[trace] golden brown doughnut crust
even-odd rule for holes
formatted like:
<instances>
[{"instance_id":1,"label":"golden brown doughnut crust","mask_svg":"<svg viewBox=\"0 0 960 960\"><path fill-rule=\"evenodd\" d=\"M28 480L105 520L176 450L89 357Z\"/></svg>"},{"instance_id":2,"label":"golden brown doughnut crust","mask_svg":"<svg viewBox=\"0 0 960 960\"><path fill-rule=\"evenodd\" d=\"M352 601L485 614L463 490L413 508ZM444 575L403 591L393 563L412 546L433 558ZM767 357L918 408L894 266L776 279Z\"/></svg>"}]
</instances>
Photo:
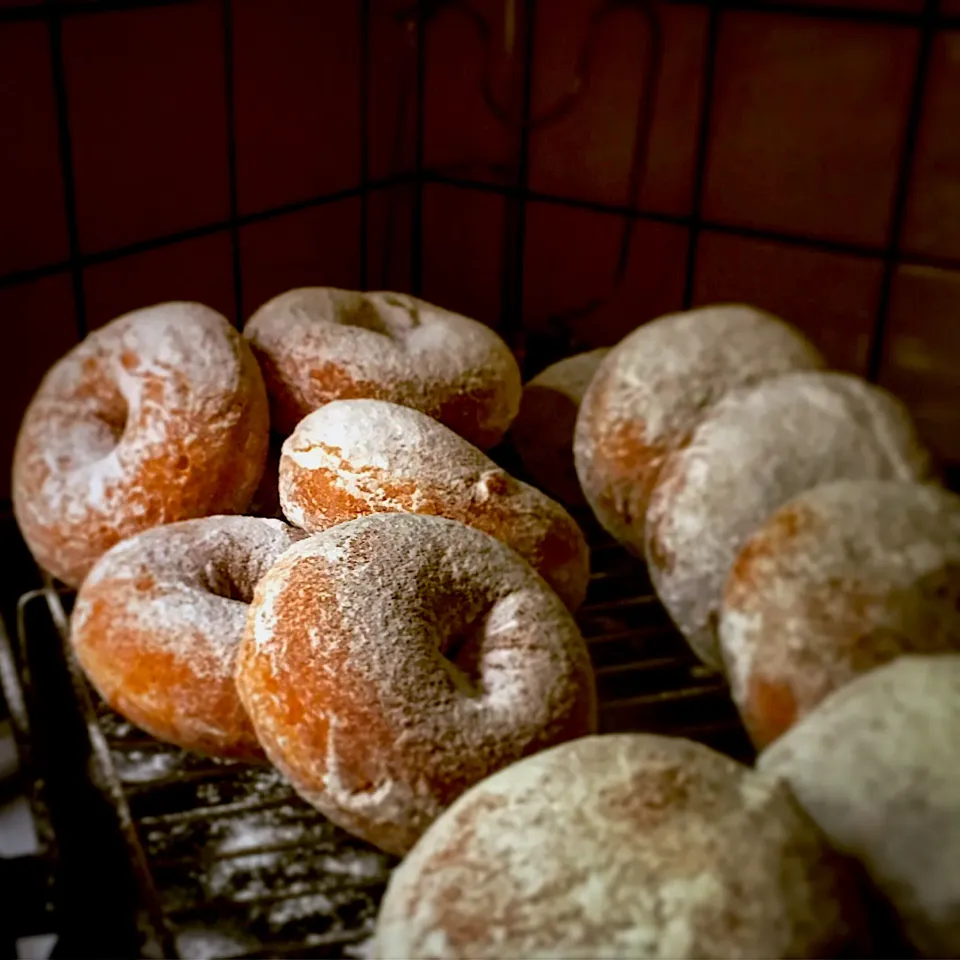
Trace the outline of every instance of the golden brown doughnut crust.
<instances>
[{"instance_id":1,"label":"golden brown doughnut crust","mask_svg":"<svg viewBox=\"0 0 960 960\"><path fill-rule=\"evenodd\" d=\"M336 526L289 549L258 585L237 665L237 686L266 754L306 799L337 824L390 852L404 854L438 813L472 783L524 755L596 729L596 710L592 671L586 647L569 612L540 578L508 547L484 533L445 518L404 514L376 514Z\"/></svg>"},{"instance_id":2,"label":"golden brown doughnut crust","mask_svg":"<svg viewBox=\"0 0 960 960\"><path fill-rule=\"evenodd\" d=\"M818 486L789 501L767 519L744 545L727 580L719 625L720 647L732 694L756 747L767 747L833 692L854 678L904 654L928 654L960 651L960 497L931 485L875 481L840 481Z\"/></svg>"},{"instance_id":3,"label":"golden brown doughnut crust","mask_svg":"<svg viewBox=\"0 0 960 960\"><path fill-rule=\"evenodd\" d=\"M237 695L232 673L255 584L284 550L306 535L281 522L258 518L221 516L175 523L144 532L115 546L99 561L81 587L71 619L71 640L80 664L107 703L133 723L162 740L206 754L234 759L263 760L262 752Z\"/></svg>"},{"instance_id":4,"label":"golden brown doughnut crust","mask_svg":"<svg viewBox=\"0 0 960 960\"><path fill-rule=\"evenodd\" d=\"M244 330L261 364L268 390L274 429L288 435L302 418L331 400L358 398L385 400L420 409L484 450L499 442L518 411L521 391L520 371L505 341L485 325L404 294L382 292L364 293L320 287L293 289L266 302L248 321Z\"/></svg>"},{"instance_id":5,"label":"golden brown doughnut crust","mask_svg":"<svg viewBox=\"0 0 960 960\"><path fill-rule=\"evenodd\" d=\"M683 442L705 411L729 391L793 370L820 369L824 362L814 347L796 330L770 314L745 305L718 305L668 315L643 325L623 339L606 355L585 393L577 420L574 439L575 466L585 496L602 527L638 555L643 555L646 515L651 494L666 456Z\"/></svg>"},{"instance_id":6,"label":"golden brown doughnut crust","mask_svg":"<svg viewBox=\"0 0 960 960\"><path fill-rule=\"evenodd\" d=\"M589 550L577 522L557 503L534 488L509 476L482 452L439 422L413 409L375 400L345 400L329 403L304 419L284 444L280 468L281 505L290 522L312 533L360 516L378 512L406 512L445 516L481 530L512 546L553 587L572 610L585 598L589 577Z\"/></svg>"},{"instance_id":7,"label":"golden brown doughnut crust","mask_svg":"<svg viewBox=\"0 0 960 960\"><path fill-rule=\"evenodd\" d=\"M268 444L268 409L263 381L249 346L220 314L198 303L167 303L129 313L95 331L49 370L25 414L16 445L13 469L13 505L22 534L38 563L75 588L100 556L120 540L157 525L214 514L243 512L259 482Z\"/></svg>"},{"instance_id":8,"label":"golden brown doughnut crust","mask_svg":"<svg viewBox=\"0 0 960 960\"><path fill-rule=\"evenodd\" d=\"M713 667L723 666L716 629L726 582L741 547L776 509L806 490L840 479L923 481L931 477L932 463L906 407L889 393L852 375L829 372L792 372L725 395L700 420L687 442L667 457L650 500L646 523L646 551L651 581L662 603L697 655Z\"/></svg>"},{"instance_id":9,"label":"golden brown doughnut crust","mask_svg":"<svg viewBox=\"0 0 960 960\"><path fill-rule=\"evenodd\" d=\"M703 746L685 739L641 734L581 738L527 758L476 784L437 820L393 874L378 917L372 955L377 960L549 960L662 960L666 958L738 958L872 956L848 949L863 946L861 904L850 872L781 784Z\"/></svg>"}]
</instances>

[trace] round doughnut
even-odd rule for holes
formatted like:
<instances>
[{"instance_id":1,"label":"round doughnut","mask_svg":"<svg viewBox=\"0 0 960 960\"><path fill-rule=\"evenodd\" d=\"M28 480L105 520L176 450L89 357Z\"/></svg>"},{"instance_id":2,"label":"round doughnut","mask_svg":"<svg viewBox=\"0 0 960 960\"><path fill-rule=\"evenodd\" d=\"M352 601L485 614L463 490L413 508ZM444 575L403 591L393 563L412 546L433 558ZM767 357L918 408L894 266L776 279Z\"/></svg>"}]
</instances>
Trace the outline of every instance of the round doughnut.
<instances>
[{"instance_id":1,"label":"round doughnut","mask_svg":"<svg viewBox=\"0 0 960 960\"><path fill-rule=\"evenodd\" d=\"M646 526L646 552L652 583L665 607L698 656L713 667L722 665L715 631L725 580L742 545L770 514L793 497L817 485L839 479L922 480L930 475L931 463L904 406L890 394L855 377L839 373L795 372L734 392L717 402L701 419L686 443L667 457L650 500Z\"/></svg>"},{"instance_id":2,"label":"round doughnut","mask_svg":"<svg viewBox=\"0 0 960 960\"><path fill-rule=\"evenodd\" d=\"M311 534L363 515L380 512L406 512L444 516L486 532L509 545L535 568L572 610L585 598L589 577L589 550L579 526L561 506L530 486L512 478L474 446L437 421L414 409L376 400L333 401L306 417L283 445L280 468L280 498L285 517Z\"/></svg>"},{"instance_id":3,"label":"round doughnut","mask_svg":"<svg viewBox=\"0 0 960 960\"><path fill-rule=\"evenodd\" d=\"M269 430L267 399L257 363L247 344L222 315L197 303L166 303L126 314L90 334L49 370L28 408L17 439L13 465L12 497L16 517L25 540L38 563L70 586L77 587L94 563L116 542L160 524L210 515L243 512L255 491L263 469Z\"/></svg>"},{"instance_id":4,"label":"round doughnut","mask_svg":"<svg viewBox=\"0 0 960 960\"><path fill-rule=\"evenodd\" d=\"M576 469L584 494L602 527L639 556L644 549L644 526L649 498L665 456L683 441L706 408L732 389L746 386L792 370L821 368L824 362L816 350L796 330L769 314L744 305L707 307L662 317L638 328L614 347L600 365L585 394L577 420L574 447Z\"/></svg>"},{"instance_id":5,"label":"round doughnut","mask_svg":"<svg viewBox=\"0 0 960 960\"><path fill-rule=\"evenodd\" d=\"M876 481L841 481L812 489L783 505L753 534L739 554L726 584L719 624L720 649L734 698L755 744L761 748L771 743L831 692L861 674L904 653L937 653L960 649L960 497L928 485Z\"/></svg>"},{"instance_id":6,"label":"round doughnut","mask_svg":"<svg viewBox=\"0 0 960 960\"><path fill-rule=\"evenodd\" d=\"M106 702L133 723L159 739L206 754L237 759L262 760L262 752L236 693L233 671L255 585L284 551L306 535L280 521L248 517L222 516L180 522L155 528L115 545L97 564L82 585L71 618L71 642L81 666Z\"/></svg>"},{"instance_id":7,"label":"round doughnut","mask_svg":"<svg viewBox=\"0 0 960 960\"><path fill-rule=\"evenodd\" d=\"M237 686L266 754L304 798L339 826L391 853L403 855L438 814L472 783L525 755L596 729L594 680L587 650L572 616L539 576L506 545L482 532L446 518L406 514L376 514L338 525L289 549L259 584L238 661Z\"/></svg>"},{"instance_id":8,"label":"round doughnut","mask_svg":"<svg viewBox=\"0 0 960 960\"><path fill-rule=\"evenodd\" d=\"M905 936L922 957L960 957L960 766L956 744L960 727L960 657L956 653L931 656L905 656L861 676L831 694L759 757L760 769L785 780L800 803L838 849L860 860L874 886L889 900L899 916Z\"/></svg>"},{"instance_id":9,"label":"round doughnut","mask_svg":"<svg viewBox=\"0 0 960 960\"><path fill-rule=\"evenodd\" d=\"M354 398L382 399L418 409L442 422L475 445L487 450L499 441L517 413L521 391L520 371L513 355L501 338L485 325L404 294L385 292L362 293L331 288L302 288L289 291L265 303L248 321L244 330L262 366L270 398L273 428L288 435L303 417L331 400Z\"/></svg>"},{"instance_id":10,"label":"round doughnut","mask_svg":"<svg viewBox=\"0 0 960 960\"><path fill-rule=\"evenodd\" d=\"M610 352L607 347L563 359L544 369L524 386L518 414L511 427L510 434L513 443L529 476L536 485L562 502L575 506L583 505L585 501L576 472L573 459L573 437L577 415L586 389L604 357Z\"/></svg>"},{"instance_id":11,"label":"round doughnut","mask_svg":"<svg viewBox=\"0 0 960 960\"><path fill-rule=\"evenodd\" d=\"M847 867L778 782L692 741L641 733L582 738L523 760L471 788L438 819L393 874L379 912L372 950L374 960L448 960L680 958L834 957L861 941L862 905Z\"/></svg>"}]
</instances>

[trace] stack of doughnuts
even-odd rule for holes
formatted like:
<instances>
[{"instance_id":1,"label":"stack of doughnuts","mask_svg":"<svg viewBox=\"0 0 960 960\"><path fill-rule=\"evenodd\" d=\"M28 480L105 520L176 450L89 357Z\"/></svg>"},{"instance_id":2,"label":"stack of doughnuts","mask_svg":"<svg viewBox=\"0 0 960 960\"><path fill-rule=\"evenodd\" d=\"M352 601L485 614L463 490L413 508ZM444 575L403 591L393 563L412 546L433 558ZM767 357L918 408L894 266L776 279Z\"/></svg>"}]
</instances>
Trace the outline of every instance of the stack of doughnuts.
<instances>
[{"instance_id":1,"label":"stack of doughnuts","mask_svg":"<svg viewBox=\"0 0 960 960\"><path fill-rule=\"evenodd\" d=\"M309 289L285 293L256 312L241 337L221 315L199 304L169 303L126 314L92 334L49 371L23 419L14 462L14 501L25 539L42 567L78 590L70 637L78 661L107 703L150 734L188 749L223 758L276 763L300 791L333 819L395 853L407 849L432 819L471 783L514 759L596 729L595 692L587 649L569 612L584 599L589 573L588 550L579 526L559 504L504 472L478 448L499 441L518 410L520 387L518 365L503 340L483 325L404 295ZM312 676L302 659L321 630L331 655ZM311 696L309 722L293 714ZM289 549L302 540L309 545L303 556ZM248 620L255 638L242 646Z\"/></svg>"},{"instance_id":2,"label":"stack of doughnuts","mask_svg":"<svg viewBox=\"0 0 960 960\"><path fill-rule=\"evenodd\" d=\"M202 304L168 303L127 314L92 334L47 373L23 421L14 458L14 508L28 547L48 573L79 589L71 620L72 650L105 702L154 737L215 757L274 765L304 799L339 826L403 860L385 896L372 949L376 957L829 957L872 950L875 897L896 911L907 943L926 956L960 951L960 892L950 873L960 820L960 786L948 751L960 712L960 498L943 490L906 409L891 395L850 375L826 371L818 351L783 320L746 306L717 306L659 318L612 347L559 362L522 387L510 348L487 327L403 294L311 288L288 291L257 310L241 334ZM598 737L595 675L574 615L587 593L590 554L578 523L549 493L573 507L585 502L612 537L645 560L660 600L698 657L728 676L733 697L761 757L756 771L684 739L640 734ZM485 452L508 434L534 486L512 476Z\"/></svg>"},{"instance_id":3,"label":"stack of doughnuts","mask_svg":"<svg viewBox=\"0 0 960 960\"><path fill-rule=\"evenodd\" d=\"M949 495L923 489L937 482L935 469L906 408L889 393L855 376L826 371L815 349L783 321L748 307L723 305L666 316L631 333L602 360L584 396L575 428L575 463L583 490L600 523L626 546L646 559L652 584L670 616L701 661L718 670L730 670L734 696L756 744L761 747L836 685L890 657L917 650L960 649L960 624L931 601L930 579L956 590L955 563L945 530L936 545L929 539L939 520L953 514ZM800 512L784 508L787 502L844 480L852 508L843 517L821 518L814 532L796 526ZM848 553L861 547L874 556L872 585L860 586ZM876 482L900 485L901 490L866 508L877 494ZM798 551L788 566L778 566L782 543ZM868 603L912 613L897 617L865 609ZM905 566L892 557L911 549L917 558ZM859 513L866 517L862 535L851 526ZM917 503L937 501L926 518ZM887 632L867 639L860 628ZM884 541L878 527L898 532ZM819 575L823 581L817 588L806 583ZM898 570L880 574L883 563ZM846 537L827 534L842 528Z\"/></svg>"}]
</instances>

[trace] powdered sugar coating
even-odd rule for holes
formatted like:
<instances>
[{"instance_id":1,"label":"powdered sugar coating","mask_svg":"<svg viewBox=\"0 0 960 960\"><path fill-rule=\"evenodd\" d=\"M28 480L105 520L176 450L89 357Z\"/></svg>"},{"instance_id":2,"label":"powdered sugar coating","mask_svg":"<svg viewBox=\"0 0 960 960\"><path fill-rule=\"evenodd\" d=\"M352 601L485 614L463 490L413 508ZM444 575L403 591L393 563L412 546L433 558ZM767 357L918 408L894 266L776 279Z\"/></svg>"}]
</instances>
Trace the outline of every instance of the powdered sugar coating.
<instances>
[{"instance_id":1,"label":"powdered sugar coating","mask_svg":"<svg viewBox=\"0 0 960 960\"><path fill-rule=\"evenodd\" d=\"M487 326L405 294L385 292L364 293L319 287L293 289L268 301L248 320L244 332L260 360L270 396L273 428L288 435L302 418L332 399L375 398L421 409L484 450L499 441L517 412L521 390L520 372L514 357L502 339Z\"/></svg>"},{"instance_id":2,"label":"powdered sugar coating","mask_svg":"<svg viewBox=\"0 0 960 960\"><path fill-rule=\"evenodd\" d=\"M263 380L248 346L222 315L197 303L167 303L126 314L91 334L48 371L26 413L17 440L13 472L13 503L23 536L38 562L66 583L77 587L94 562L117 541L159 524L213 514L243 511L260 480L268 439L268 410Z\"/></svg>"},{"instance_id":3,"label":"powdered sugar coating","mask_svg":"<svg viewBox=\"0 0 960 960\"><path fill-rule=\"evenodd\" d=\"M579 480L591 508L604 528L638 555L642 555L649 498L666 455L686 438L706 409L728 392L792 370L820 369L825 364L817 351L798 331L768 313L744 305L722 305L668 315L644 325L623 339L605 358L585 393L577 421L574 442L575 462Z\"/></svg>"},{"instance_id":4,"label":"powdered sugar coating","mask_svg":"<svg viewBox=\"0 0 960 960\"><path fill-rule=\"evenodd\" d=\"M376 400L335 400L306 417L284 443L280 467L280 498L286 518L312 534L361 515L378 512L409 512L445 516L484 531L513 547L553 587L572 610L585 598L589 577L589 548L575 520L559 505L534 488L510 477L482 452L441 423L412 408Z\"/></svg>"},{"instance_id":5,"label":"powdered sugar coating","mask_svg":"<svg viewBox=\"0 0 960 960\"><path fill-rule=\"evenodd\" d=\"M766 746L819 703L826 695L864 672L905 653L937 653L960 649L960 497L929 485L874 481L841 481L817 487L789 501L766 520L741 550L726 584L719 626L721 652L734 698L756 745Z\"/></svg>"},{"instance_id":6,"label":"powdered sugar coating","mask_svg":"<svg viewBox=\"0 0 960 960\"><path fill-rule=\"evenodd\" d=\"M247 517L219 516L164 525L119 543L101 558L82 585L71 618L71 641L80 664L108 704L137 725L162 740L213 755L259 760L263 756L235 690L233 670L254 587L283 551L307 535L280 521Z\"/></svg>"},{"instance_id":7,"label":"powdered sugar coating","mask_svg":"<svg viewBox=\"0 0 960 960\"><path fill-rule=\"evenodd\" d=\"M589 656L572 616L537 574L509 548L489 535L446 518L405 514L376 514L336 526L291 548L259 584L238 661L237 686L266 753L303 797L338 825L392 853L404 854L441 810L471 784L523 755L595 729L595 697Z\"/></svg>"},{"instance_id":8,"label":"powdered sugar coating","mask_svg":"<svg viewBox=\"0 0 960 960\"><path fill-rule=\"evenodd\" d=\"M509 958L630 958L829 957L853 941L859 917L857 898L840 862L780 784L698 744L683 739L637 734L583 738L525 759L473 787L436 821L392 876L377 921L374 958L505 960Z\"/></svg>"},{"instance_id":9,"label":"powdered sugar coating","mask_svg":"<svg viewBox=\"0 0 960 960\"><path fill-rule=\"evenodd\" d=\"M800 803L838 849L859 859L872 882L896 909L906 935L922 957L954 957L960 955L960 771L957 755L957 732L960 728L960 654L945 654L934 656L905 656L861 676L834 692L759 757L760 769L785 780Z\"/></svg>"},{"instance_id":10,"label":"powdered sugar coating","mask_svg":"<svg viewBox=\"0 0 960 960\"><path fill-rule=\"evenodd\" d=\"M603 358L609 353L609 348L602 348L564 359L546 368L524 386L519 412L511 427L510 434L513 444L533 482L563 503L578 505L585 503L573 460L573 438L577 415L584 395Z\"/></svg>"},{"instance_id":11,"label":"powdered sugar coating","mask_svg":"<svg viewBox=\"0 0 960 960\"><path fill-rule=\"evenodd\" d=\"M646 526L646 551L652 583L665 607L696 653L709 665L722 666L715 629L723 587L737 554L750 535L783 503L808 489L837 479L923 480L931 476L932 464L905 407L892 395L853 376L837 373L795 372L728 394L704 415L686 443L666 459L650 501Z\"/></svg>"}]
</instances>

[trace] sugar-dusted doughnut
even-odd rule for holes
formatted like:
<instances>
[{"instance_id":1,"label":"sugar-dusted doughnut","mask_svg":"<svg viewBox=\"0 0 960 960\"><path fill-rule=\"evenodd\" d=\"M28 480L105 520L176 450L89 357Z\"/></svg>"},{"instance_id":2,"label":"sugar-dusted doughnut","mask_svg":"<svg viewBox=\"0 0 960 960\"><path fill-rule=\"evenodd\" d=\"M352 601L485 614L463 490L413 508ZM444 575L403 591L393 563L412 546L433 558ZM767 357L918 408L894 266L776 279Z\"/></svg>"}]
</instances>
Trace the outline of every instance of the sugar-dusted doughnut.
<instances>
[{"instance_id":1,"label":"sugar-dusted doughnut","mask_svg":"<svg viewBox=\"0 0 960 960\"><path fill-rule=\"evenodd\" d=\"M874 481L840 481L816 487L789 501L764 522L741 549L726 584L719 622L720 649L734 699L756 746L767 746L833 691L859 675L902 654L960 651L960 497L931 485Z\"/></svg>"},{"instance_id":2,"label":"sugar-dusted doughnut","mask_svg":"<svg viewBox=\"0 0 960 960\"><path fill-rule=\"evenodd\" d=\"M485 533L447 518L408 514L375 514L344 523L305 540L286 551L258 585L238 662L237 686L266 754L305 799L342 827L391 853L404 854L439 813L471 784L525 755L596 729L594 680L586 646L569 611L532 568L504 544Z\"/></svg>"},{"instance_id":3,"label":"sugar-dusted doughnut","mask_svg":"<svg viewBox=\"0 0 960 960\"><path fill-rule=\"evenodd\" d=\"M960 957L960 764L956 755L960 722L960 655L950 653L931 656L904 656L860 676L834 692L759 756L760 770L783 779L802 806L837 849L860 861L869 879L895 909L906 938L921 957Z\"/></svg>"},{"instance_id":4,"label":"sugar-dusted doughnut","mask_svg":"<svg viewBox=\"0 0 960 960\"><path fill-rule=\"evenodd\" d=\"M269 433L267 398L258 366L246 342L219 313L197 303L167 303L128 313L94 332L56 363L44 378L25 415L16 444L13 467L13 506L23 537L38 563L70 586L78 586L97 559L119 540L160 524L216 514L243 512L256 489L263 469Z\"/></svg>"},{"instance_id":5,"label":"sugar-dusted doughnut","mask_svg":"<svg viewBox=\"0 0 960 960\"><path fill-rule=\"evenodd\" d=\"M174 523L150 530L115 545L96 565L82 585L71 618L71 641L82 668L108 704L132 722L159 739L210 755L253 760L262 759L262 752L235 690L233 670L255 585L282 552L306 535L280 521L250 517L220 516Z\"/></svg>"},{"instance_id":6,"label":"sugar-dusted doughnut","mask_svg":"<svg viewBox=\"0 0 960 960\"><path fill-rule=\"evenodd\" d=\"M638 328L616 345L603 360L583 398L576 425L574 445L576 470L587 501L605 530L640 556L644 548L644 528L649 498L666 455L683 441L705 410L728 391L792 370L821 368L824 360L799 332L773 316L750 306L710 306L659 318Z\"/></svg>"},{"instance_id":7,"label":"sugar-dusted doughnut","mask_svg":"<svg viewBox=\"0 0 960 960\"><path fill-rule=\"evenodd\" d=\"M887 392L847 373L792 372L728 394L705 413L685 443L666 458L650 501L646 525L646 553L652 583L665 607L696 653L712 666L721 666L716 631L724 584L741 547L767 517L791 498L815 486L840 479L925 480L932 472L931 460L904 405Z\"/></svg>"},{"instance_id":8,"label":"sugar-dusted doughnut","mask_svg":"<svg viewBox=\"0 0 960 960\"><path fill-rule=\"evenodd\" d=\"M372 952L376 960L519 960L557 958L584 960L865 956L870 953L847 952L865 942L859 893L847 867L779 783L689 740L638 734L580 738L521 761L474 786L435 822L392 876L379 913Z\"/></svg>"},{"instance_id":9,"label":"sugar-dusted doughnut","mask_svg":"<svg viewBox=\"0 0 960 960\"><path fill-rule=\"evenodd\" d=\"M380 512L408 512L444 516L483 530L512 547L553 587L572 610L585 598L589 576L589 551L579 526L560 505L534 488L509 476L482 452L441 423L411 408L376 400L345 400L329 403L304 419L283 445L280 468L280 496L284 514L290 522L312 533L363 515Z\"/></svg>"},{"instance_id":10,"label":"sugar-dusted doughnut","mask_svg":"<svg viewBox=\"0 0 960 960\"><path fill-rule=\"evenodd\" d=\"M270 398L274 430L288 435L304 416L333 399L374 398L414 407L437 419L479 447L486 449L498 442L517 413L521 391L520 369L505 342L486 325L404 294L384 292L362 293L331 288L298 288L279 295L260 307L247 323L244 330L262 366Z\"/></svg>"}]
</instances>

